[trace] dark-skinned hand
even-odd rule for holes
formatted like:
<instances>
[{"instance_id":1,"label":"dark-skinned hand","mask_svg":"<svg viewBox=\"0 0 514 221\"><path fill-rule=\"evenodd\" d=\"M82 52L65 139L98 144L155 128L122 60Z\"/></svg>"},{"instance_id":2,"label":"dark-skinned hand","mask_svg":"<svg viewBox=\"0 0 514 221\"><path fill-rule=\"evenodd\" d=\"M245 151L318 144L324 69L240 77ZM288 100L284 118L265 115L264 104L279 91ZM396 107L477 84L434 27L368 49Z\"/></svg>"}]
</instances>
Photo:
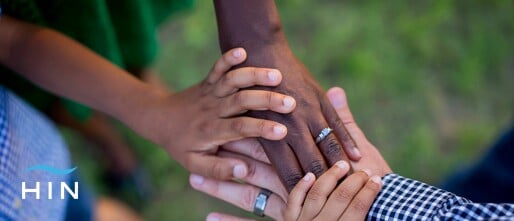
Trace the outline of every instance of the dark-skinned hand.
<instances>
[{"instance_id":1,"label":"dark-skinned hand","mask_svg":"<svg viewBox=\"0 0 514 221\"><path fill-rule=\"evenodd\" d=\"M248 53L248 59L242 64L236 67L263 67L279 69L283 75L282 83L275 87L255 87L251 89L266 90L289 95L297 101L296 109L290 114L275 113L268 111L249 111L246 116L280 122L288 128L288 134L284 139L277 141L271 141L264 139L259 139L268 157L275 168L289 192L306 173L311 172L318 177L336 162L343 159L356 161L360 159L360 154L355 143L333 108L325 97L324 92L308 70L294 55L290 49L282 29L280 20L274 0L214 0L218 25L221 50L224 52L234 47L244 47ZM333 132L319 143L315 142L316 138L324 128L333 128Z\"/></svg>"}]
</instances>

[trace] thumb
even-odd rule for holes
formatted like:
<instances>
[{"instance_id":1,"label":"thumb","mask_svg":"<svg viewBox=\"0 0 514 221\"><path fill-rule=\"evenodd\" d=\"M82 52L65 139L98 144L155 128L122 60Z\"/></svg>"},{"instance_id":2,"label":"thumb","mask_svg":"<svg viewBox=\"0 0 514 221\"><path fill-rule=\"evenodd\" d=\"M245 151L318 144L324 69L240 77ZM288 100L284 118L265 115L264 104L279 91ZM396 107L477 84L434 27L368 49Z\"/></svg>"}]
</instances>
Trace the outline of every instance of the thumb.
<instances>
[{"instance_id":1,"label":"thumb","mask_svg":"<svg viewBox=\"0 0 514 221\"><path fill-rule=\"evenodd\" d=\"M342 88L338 87L334 87L330 89L329 89L326 94L332 106L333 106L337 113L339 117L345 124L350 123L355 123L352 113L351 113L347 102L347 98L345 92Z\"/></svg>"},{"instance_id":2,"label":"thumb","mask_svg":"<svg viewBox=\"0 0 514 221\"><path fill-rule=\"evenodd\" d=\"M217 156L211 155L194 154L190 159L188 170L193 173L199 174L203 176L215 179L222 180L228 180L234 178L243 178L247 176L248 172L248 167L244 161L238 159L230 158L222 158Z\"/></svg>"}]
</instances>

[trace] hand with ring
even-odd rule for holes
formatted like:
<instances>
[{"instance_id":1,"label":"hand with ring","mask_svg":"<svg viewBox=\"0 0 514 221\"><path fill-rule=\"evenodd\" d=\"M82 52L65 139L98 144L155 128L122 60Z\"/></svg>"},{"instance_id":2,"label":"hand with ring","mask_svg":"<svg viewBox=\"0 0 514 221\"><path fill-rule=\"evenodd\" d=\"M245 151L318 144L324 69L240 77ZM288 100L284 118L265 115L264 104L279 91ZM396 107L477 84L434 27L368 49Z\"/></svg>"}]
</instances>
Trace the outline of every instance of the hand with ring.
<instances>
[{"instance_id":1,"label":"hand with ring","mask_svg":"<svg viewBox=\"0 0 514 221\"><path fill-rule=\"evenodd\" d=\"M381 180L379 176L370 176L369 170L358 171L350 175L339 184L338 183L344 176L348 174L350 167L348 163L344 161L338 162L318 179L311 172L304 176L291 192L285 201L277 193L263 188L253 187L252 195L245 195L246 188L241 184L230 184L226 182L219 182L209 179L204 179L194 175L190 176L193 187L197 188L207 193L218 197L221 196L227 197L229 194L233 195L231 203L239 203L244 202L244 198L238 200L234 197L249 197L248 202L253 199L253 205L248 204L243 208L252 211L259 216L269 215L276 220L295 221L307 221L316 220L320 221L343 220L364 220L375 198L380 191L382 184ZM243 221L248 219L241 218L219 213L212 213L208 215L207 220L233 220L239 220ZM201 184L195 183L198 179L203 179Z\"/></svg>"},{"instance_id":2,"label":"hand with ring","mask_svg":"<svg viewBox=\"0 0 514 221\"><path fill-rule=\"evenodd\" d=\"M357 161L362 157L357 146L325 96L323 90L306 67L297 59L287 43L281 24L279 15L274 0L214 0L215 5L221 49L225 51L236 46L246 48L249 54L248 59L237 68L252 66L277 68L283 75L283 82L275 87L253 87L252 89L266 90L288 95L296 99L298 106L292 113L286 114L268 111L248 111L247 116L279 122L288 127L289 132L285 138L280 140L258 139L287 189L291 190L306 173L311 172L318 177L336 162L343 159ZM326 133L329 127L334 131Z\"/></svg>"},{"instance_id":3,"label":"hand with ring","mask_svg":"<svg viewBox=\"0 0 514 221\"><path fill-rule=\"evenodd\" d=\"M263 148L257 140L252 138L236 141L228 143L222 146L218 154L220 157L238 158L243 160L249 165L249 172L247 176L241 180L235 181L223 181L210 179L197 175L191 175L190 182L193 188L212 196L228 202L249 211L253 211L257 214L261 214L261 210L266 215L278 220L283 220L287 206L286 202L291 203L288 199L288 194L284 186L282 186L276 172L271 165L269 160L264 153ZM362 153L362 159L356 163L351 162L351 168L355 171L365 171L365 173L357 172L356 175L361 176L367 175L371 172L371 177L375 176L381 177L392 172L390 168L379 152L366 138L355 122L348 106L346 96L344 92L341 88L333 88L328 91L326 95L331 104L336 110L338 115L343 121L351 135L359 146ZM248 220L218 213L211 213L208 218L219 218L222 220ZM312 176L307 174L307 182L301 181L297 187L305 193L313 182ZM361 204L354 200L360 199L364 195L354 192L357 196L352 200L353 204ZM319 186L324 185L321 177L313 184ZM346 213L353 210L342 210L345 208L341 208L333 213ZM363 209L356 213L352 212L351 214L366 214L367 210ZM287 213L292 216L298 213L299 209L295 205L296 212ZM320 209L318 205L318 210L325 211L332 211L329 207ZM261 197L269 194L262 189L272 190L268 197ZM263 198L267 199L264 208L261 207ZM332 168L337 174L341 172L336 168ZM369 187L362 187L359 192L364 190ZM314 187L312 187L310 192L315 192L319 189L312 191ZM323 187L327 196L327 188ZM299 210L306 210L305 206ZM289 195L296 193L296 190ZM377 177L373 178L377 181Z\"/></svg>"}]
</instances>

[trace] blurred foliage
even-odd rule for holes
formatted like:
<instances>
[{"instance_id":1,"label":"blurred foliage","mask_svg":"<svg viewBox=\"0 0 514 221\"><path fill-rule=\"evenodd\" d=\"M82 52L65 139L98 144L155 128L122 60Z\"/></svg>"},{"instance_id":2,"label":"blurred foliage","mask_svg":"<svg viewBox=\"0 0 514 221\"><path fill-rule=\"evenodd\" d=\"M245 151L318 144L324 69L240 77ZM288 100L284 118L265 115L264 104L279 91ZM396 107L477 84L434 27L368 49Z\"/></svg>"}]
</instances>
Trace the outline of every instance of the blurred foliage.
<instances>
[{"instance_id":1,"label":"blurred foliage","mask_svg":"<svg viewBox=\"0 0 514 221\"><path fill-rule=\"evenodd\" d=\"M354 116L366 135L381 151L396 173L434 184L456 169L474 162L501 131L512 124L514 105L514 1L502 0L480 1L451 0L431 1L402 1L276 0L290 44L296 54L307 66L324 87L341 86L346 90ZM216 26L212 1L198 1L197 6L194 10L170 18L160 31L161 48L160 57L154 65L162 77L174 90L182 90L198 82L205 77L211 66L220 54L217 39ZM168 157L165 152L138 137L127 129L122 129L131 143L141 156L143 164L150 172L156 185L157 197L142 210L149 220L202 220L209 211L241 212L237 209L193 191L188 186L187 173ZM86 172L90 180L94 180L94 173Z\"/></svg>"}]
</instances>

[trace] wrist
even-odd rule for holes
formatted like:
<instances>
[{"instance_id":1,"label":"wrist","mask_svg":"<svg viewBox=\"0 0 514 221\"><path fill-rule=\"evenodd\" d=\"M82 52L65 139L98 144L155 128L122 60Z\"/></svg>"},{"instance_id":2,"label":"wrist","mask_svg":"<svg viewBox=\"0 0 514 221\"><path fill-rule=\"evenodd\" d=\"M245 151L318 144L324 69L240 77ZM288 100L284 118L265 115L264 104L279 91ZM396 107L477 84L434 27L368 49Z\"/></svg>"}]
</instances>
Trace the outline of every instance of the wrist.
<instances>
[{"instance_id":1,"label":"wrist","mask_svg":"<svg viewBox=\"0 0 514 221\"><path fill-rule=\"evenodd\" d=\"M268 61L258 57L263 57L276 54L270 52L284 50L289 51L289 49L282 27L279 15L274 0L247 0L243 1L237 0L214 0L216 12L220 46L223 53L233 48L242 47L248 52L248 61L255 60L254 57L260 58L257 61ZM271 62L253 62L254 66L268 65Z\"/></svg>"},{"instance_id":2,"label":"wrist","mask_svg":"<svg viewBox=\"0 0 514 221\"><path fill-rule=\"evenodd\" d=\"M154 87L146 83L141 82L141 84L136 87L132 88L128 94L122 99L124 104L117 109L117 115L119 120L131 128L139 134L146 138L156 141L151 135L156 133L154 130L152 134L152 124L158 123L151 119L156 117L155 111L161 109L159 105L163 104L170 96L170 93L159 88Z\"/></svg>"}]
</instances>

